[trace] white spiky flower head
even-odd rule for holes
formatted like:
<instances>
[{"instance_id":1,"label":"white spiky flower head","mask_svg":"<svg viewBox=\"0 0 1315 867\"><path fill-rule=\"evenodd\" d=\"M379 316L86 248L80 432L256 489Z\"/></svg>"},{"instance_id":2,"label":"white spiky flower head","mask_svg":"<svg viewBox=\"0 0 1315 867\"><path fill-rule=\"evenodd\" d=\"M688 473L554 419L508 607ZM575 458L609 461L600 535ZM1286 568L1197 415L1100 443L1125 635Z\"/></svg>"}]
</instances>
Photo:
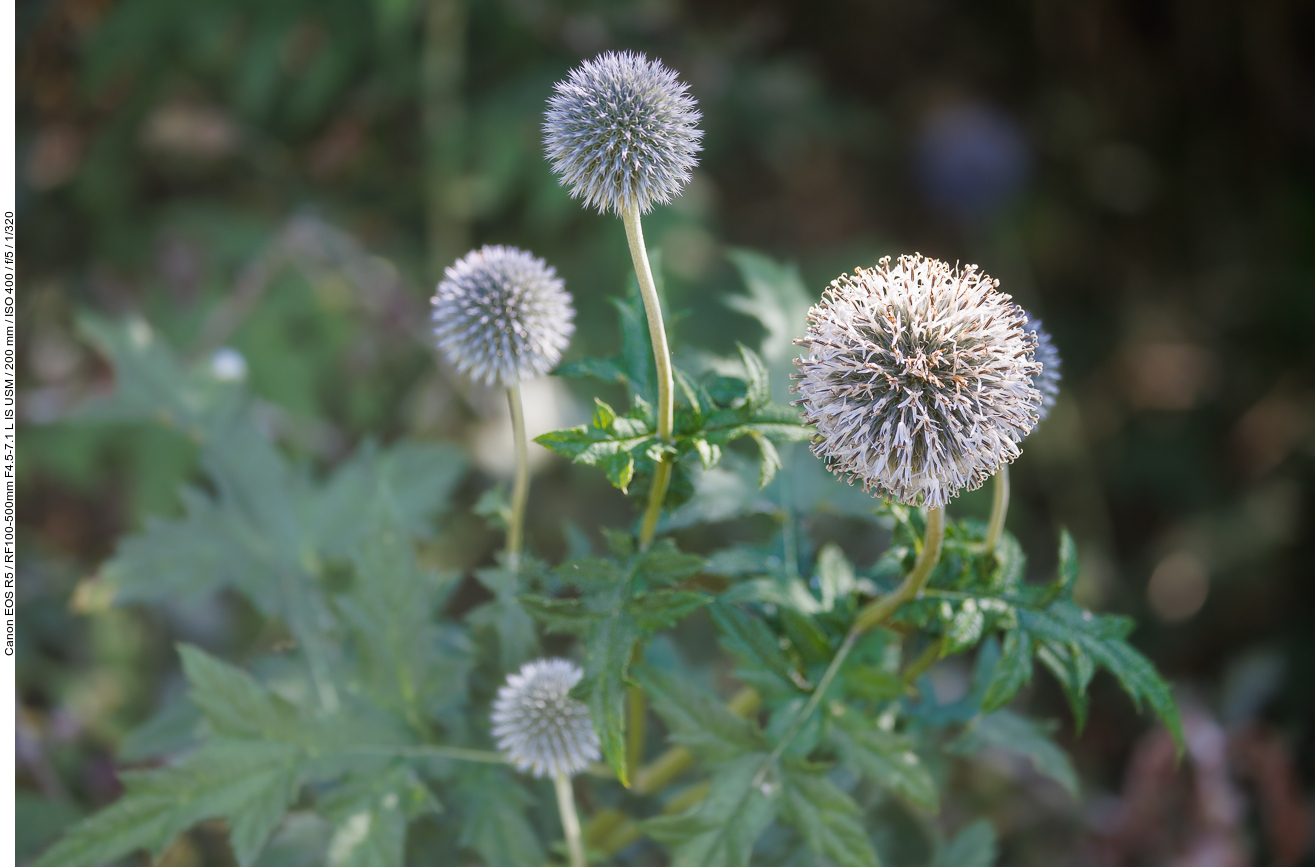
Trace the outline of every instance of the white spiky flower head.
<instances>
[{"instance_id":1,"label":"white spiky flower head","mask_svg":"<svg viewBox=\"0 0 1315 867\"><path fill-rule=\"evenodd\" d=\"M974 489L1020 452L1017 443L1035 426L1040 395L1030 379L1041 369L1031 357L1036 339L1024 330L1025 312L997 289L998 282L969 265L961 269L918 254L838 277L809 312L807 336L795 342L810 349L807 356L797 359L796 390L807 422L817 427L812 449L838 475L900 503L941 508L964 488Z\"/></svg>"},{"instance_id":2,"label":"white spiky flower head","mask_svg":"<svg viewBox=\"0 0 1315 867\"><path fill-rule=\"evenodd\" d=\"M549 100L543 128L547 156L573 198L582 198L586 206L620 215L632 206L646 214L655 202L668 203L689 180L703 134L696 126L701 116L686 84L660 62L629 51L604 53L572 70L567 79L556 84L554 94Z\"/></svg>"},{"instance_id":3,"label":"white spiky flower head","mask_svg":"<svg viewBox=\"0 0 1315 867\"><path fill-rule=\"evenodd\" d=\"M1029 315L1024 330L1035 334L1037 343L1032 357L1040 366L1040 371L1032 377L1032 382L1040 395L1040 402L1037 406L1038 421L1044 420L1048 415L1056 400L1060 389L1061 374L1061 357L1049 333L1043 328L1041 320Z\"/></svg>"},{"instance_id":4,"label":"white spiky flower head","mask_svg":"<svg viewBox=\"0 0 1315 867\"><path fill-rule=\"evenodd\" d=\"M517 673L509 675L493 704L492 731L500 750L522 771L530 771L535 777L577 774L600 757L599 739L592 726L588 708L568 694L583 676L582 670L572 662L558 658L529 661Z\"/></svg>"},{"instance_id":5,"label":"white spiky flower head","mask_svg":"<svg viewBox=\"0 0 1315 867\"><path fill-rule=\"evenodd\" d=\"M483 384L509 386L545 374L559 362L574 330L572 298L553 268L530 253L513 247L486 246L472 251L448 268L431 301L434 336L439 350L458 371Z\"/></svg>"}]
</instances>

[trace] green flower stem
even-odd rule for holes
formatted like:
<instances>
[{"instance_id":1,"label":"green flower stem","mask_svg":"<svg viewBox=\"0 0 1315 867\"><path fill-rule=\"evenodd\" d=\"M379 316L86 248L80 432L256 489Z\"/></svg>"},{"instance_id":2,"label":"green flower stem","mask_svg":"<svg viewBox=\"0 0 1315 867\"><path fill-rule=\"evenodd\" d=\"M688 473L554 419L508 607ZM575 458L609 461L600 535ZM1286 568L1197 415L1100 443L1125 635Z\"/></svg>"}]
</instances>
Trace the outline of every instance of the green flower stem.
<instances>
[{"instance_id":1,"label":"green flower stem","mask_svg":"<svg viewBox=\"0 0 1315 867\"><path fill-rule=\"evenodd\" d=\"M852 629L860 634L880 625L890 618L899 607L922 592L939 558L944 534L945 508L935 508L928 510L922 547L913 569L899 587L893 592L871 603L861 610Z\"/></svg>"},{"instance_id":2,"label":"green flower stem","mask_svg":"<svg viewBox=\"0 0 1315 867\"><path fill-rule=\"evenodd\" d=\"M560 815L569 854L571 867L587 867L580 823L576 809L572 785L570 777L564 773L558 773L554 780Z\"/></svg>"},{"instance_id":3,"label":"green flower stem","mask_svg":"<svg viewBox=\"0 0 1315 867\"><path fill-rule=\"evenodd\" d=\"M1002 536L1010 498L1010 491L1009 468L1007 464L1003 464L995 475L994 480L992 509L988 525L987 533L983 545L983 549L986 554L993 554Z\"/></svg>"},{"instance_id":4,"label":"green flower stem","mask_svg":"<svg viewBox=\"0 0 1315 867\"><path fill-rule=\"evenodd\" d=\"M606 855L614 855L640 838L643 834L637 822L618 812L615 819L611 820L605 834L600 833L601 840L595 848ZM706 798L711 786L708 780L687 789L669 800L662 810L662 815L675 815L688 809Z\"/></svg>"},{"instance_id":5,"label":"green flower stem","mask_svg":"<svg viewBox=\"0 0 1315 867\"><path fill-rule=\"evenodd\" d=\"M823 699L827 690L859 637L863 634L887 621L904 603L918 596L925 586L939 558L944 534L944 508L933 508L928 511L925 531L922 547L913 569L896 590L862 609L806 704L793 721L759 772L759 776L765 774L773 762L780 757L793 739L801 730Z\"/></svg>"},{"instance_id":6,"label":"green flower stem","mask_svg":"<svg viewBox=\"0 0 1315 867\"><path fill-rule=\"evenodd\" d=\"M631 255L645 308L654 355L657 378L657 396L656 421L658 438L664 442L672 442L674 418L674 391L672 367L660 303L650 265L643 236L639 209L632 205L622 213ZM671 464L666 459L657 466L641 528L639 543L641 548L647 548L653 538L671 476Z\"/></svg>"},{"instance_id":7,"label":"green flower stem","mask_svg":"<svg viewBox=\"0 0 1315 867\"><path fill-rule=\"evenodd\" d=\"M641 795L652 794L663 789L677 778L694 763L695 757L687 748L677 746L669 749L652 762L635 772L631 789L635 793ZM737 692L727 704L729 710L739 716L747 718L756 713L761 706L762 699L760 694L751 687L746 687Z\"/></svg>"},{"instance_id":8,"label":"green flower stem","mask_svg":"<svg viewBox=\"0 0 1315 867\"><path fill-rule=\"evenodd\" d=\"M517 568L523 547L523 528L529 485L528 445L519 383L508 387L507 393L511 416L516 457L516 469L511 501L511 511L506 540L506 550L509 566L513 569Z\"/></svg>"},{"instance_id":9,"label":"green flower stem","mask_svg":"<svg viewBox=\"0 0 1315 867\"><path fill-rule=\"evenodd\" d=\"M940 658L944 645L944 638L941 637L929 644L924 650L908 667L901 675L901 679L906 686L910 685L935 663Z\"/></svg>"}]
</instances>

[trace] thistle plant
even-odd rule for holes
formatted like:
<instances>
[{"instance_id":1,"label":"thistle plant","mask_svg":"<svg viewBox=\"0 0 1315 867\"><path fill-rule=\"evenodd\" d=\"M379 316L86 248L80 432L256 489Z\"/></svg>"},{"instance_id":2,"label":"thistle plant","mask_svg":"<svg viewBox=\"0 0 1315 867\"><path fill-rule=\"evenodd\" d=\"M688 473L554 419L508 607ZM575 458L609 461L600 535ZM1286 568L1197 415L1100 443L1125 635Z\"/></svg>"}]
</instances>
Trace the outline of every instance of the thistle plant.
<instances>
[{"instance_id":1,"label":"thistle plant","mask_svg":"<svg viewBox=\"0 0 1315 867\"><path fill-rule=\"evenodd\" d=\"M124 541L79 598L171 607L185 594L239 593L280 641L241 649L250 670L187 645L179 651L189 691L134 737L134 756L151 767L125 774L123 798L56 841L34 867L95 867L142 848L158 856L200 821L224 819L238 865L253 867L272 839L303 863L404 865L413 822L428 861L542 867L556 825L525 805L541 788L529 777L552 777L571 867L609 860L643 836L666 849L673 864L748 867L759 839L770 833L773 863L933 865L994 862L995 831L978 822L949 841L936 818L943 794L933 767L974 760L986 747L1020 753L1074 796L1079 779L1043 724L1027 719L1014 702L1040 664L1058 680L1080 730L1092 676L1104 669L1183 741L1171 689L1128 640L1133 621L1084 609L1073 597L1080 567L1073 536L1060 531L1056 575L1029 581L1023 548L1004 528L1008 466L1055 397L1059 360L1046 334L982 271L910 254L836 278L801 322L797 274L761 255L735 259L757 300L741 307L799 336L794 409L772 402L768 369L751 346L698 372L672 368L638 217L680 191L700 142L692 100L669 70L636 54L608 54L582 66L556 89L545 124L550 155L575 196L624 217L641 293L620 302L621 352L562 365L557 373L627 386L628 407L597 400L589 423L536 438L560 456L602 469L611 483L642 502L638 533L601 528L602 545L581 533L563 562L472 570L477 587L441 567L432 538L466 469L459 448L427 442L367 443L320 478L274 443L243 378L189 365L147 330L89 319L87 335L113 367L117 392L97 409L102 418L176 425L200 450L207 483L184 492L182 514L152 522ZM513 566L521 554L527 470L518 383L554 369L573 331L571 301L551 267L522 250L485 246L450 266L433 299L434 342L454 369L475 381L507 389L517 435L518 475L506 550ZM836 544L813 545L810 520L840 504L890 542L874 564L859 569ZM693 526L755 516L757 536L693 551L658 533L664 503L680 506L667 525ZM740 481L743 455L722 462L741 440L757 449L757 483L783 504L763 518L765 497L738 493L728 509L711 472ZM828 469L810 489L777 483L778 443L807 442ZM887 796L903 802L926 860L891 852L873 829L894 814L873 808ZM1003 493L988 524L947 514L955 498L994 475ZM939 699L926 674L952 656L972 667L970 691L951 702ZM693 635L706 639L669 653L644 652L660 634L670 647ZM323 835L307 844L304 820L309 812ZM549 634L553 651L582 661L540 657Z\"/></svg>"},{"instance_id":2,"label":"thistle plant","mask_svg":"<svg viewBox=\"0 0 1315 867\"><path fill-rule=\"evenodd\" d=\"M529 476L528 451L520 383L543 375L558 364L574 330L571 297L553 268L526 251L502 246L483 246L448 267L431 300L434 342L449 364L479 384L503 386L507 393L516 452L516 466L506 544L507 559L514 569L522 552L524 515L528 497Z\"/></svg>"},{"instance_id":3,"label":"thistle plant","mask_svg":"<svg viewBox=\"0 0 1315 867\"><path fill-rule=\"evenodd\" d=\"M571 662L561 659L544 659L527 662L518 673L510 675L493 703L492 732L499 748L518 769L531 772L535 777L550 776L554 782L564 832L573 867L584 867L585 855L570 778L599 758L599 743L590 721L588 708L568 694L583 676L583 671Z\"/></svg>"},{"instance_id":4,"label":"thistle plant","mask_svg":"<svg viewBox=\"0 0 1315 867\"><path fill-rule=\"evenodd\" d=\"M673 438L674 388L671 362L660 302L642 232L641 214L648 213L655 202L668 203L690 179L703 133L696 126L701 117L685 84L666 66L633 52L607 52L575 69L566 80L558 83L548 105L543 128L546 153L571 196L602 212L610 211L622 218L646 313L657 374L656 430L659 440L668 444ZM641 546L647 547L652 541L671 478L672 464L666 457L657 464L640 532Z\"/></svg>"}]
</instances>

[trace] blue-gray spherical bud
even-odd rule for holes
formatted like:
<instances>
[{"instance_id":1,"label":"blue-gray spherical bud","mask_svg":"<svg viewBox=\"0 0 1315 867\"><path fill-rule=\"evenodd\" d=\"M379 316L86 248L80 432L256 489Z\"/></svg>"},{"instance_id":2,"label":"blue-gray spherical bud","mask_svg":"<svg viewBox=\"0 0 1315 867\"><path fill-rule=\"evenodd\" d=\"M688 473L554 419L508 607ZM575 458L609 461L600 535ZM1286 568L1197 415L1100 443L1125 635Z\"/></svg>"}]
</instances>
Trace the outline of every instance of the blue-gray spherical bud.
<instances>
[{"instance_id":1,"label":"blue-gray spherical bud","mask_svg":"<svg viewBox=\"0 0 1315 867\"><path fill-rule=\"evenodd\" d=\"M1033 358L1041 367L1040 371L1032 377L1032 383L1040 395L1040 401L1037 406L1039 420L1043 420L1047 417L1057 398L1060 388L1059 384L1062 378L1060 355L1049 333L1043 329L1041 320L1029 315L1024 330L1035 334L1037 341Z\"/></svg>"},{"instance_id":2,"label":"blue-gray spherical bud","mask_svg":"<svg viewBox=\"0 0 1315 867\"><path fill-rule=\"evenodd\" d=\"M635 52L607 52L573 70L567 79L557 83L545 116L544 139L548 158L574 198L582 198L587 206L621 215L632 208L646 214L655 202L669 202L689 180L703 133L696 127L701 116L684 83L668 68Z\"/></svg>"},{"instance_id":3,"label":"blue-gray spherical bud","mask_svg":"<svg viewBox=\"0 0 1315 867\"><path fill-rule=\"evenodd\" d=\"M543 375L558 364L574 330L572 300L554 269L528 252L511 247L488 246L472 251L448 268L431 301L435 343L449 363L478 383L509 386Z\"/></svg>"}]
</instances>

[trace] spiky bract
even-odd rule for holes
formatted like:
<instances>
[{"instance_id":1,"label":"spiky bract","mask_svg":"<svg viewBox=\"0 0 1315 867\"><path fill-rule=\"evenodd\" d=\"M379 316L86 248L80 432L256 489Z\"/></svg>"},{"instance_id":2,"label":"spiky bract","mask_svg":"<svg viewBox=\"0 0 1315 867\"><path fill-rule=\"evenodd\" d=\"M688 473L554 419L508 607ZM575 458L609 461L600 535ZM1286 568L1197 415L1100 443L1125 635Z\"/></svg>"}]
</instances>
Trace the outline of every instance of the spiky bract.
<instances>
[{"instance_id":1,"label":"spiky bract","mask_svg":"<svg viewBox=\"0 0 1315 867\"><path fill-rule=\"evenodd\" d=\"M797 360L796 390L807 421L818 428L812 449L837 475L861 482L864 488L904 504L941 507L965 488L975 488L1019 453L1017 443L1035 426L1040 395L1030 379L1041 369L1031 358L1036 339L1023 329L1027 314L996 288L999 283L970 265L962 269L917 254L837 278L809 312L807 336L795 342L810 348L807 356Z\"/></svg>"},{"instance_id":2,"label":"spiky bract","mask_svg":"<svg viewBox=\"0 0 1315 867\"><path fill-rule=\"evenodd\" d=\"M1041 320L1029 315L1024 329L1035 334L1037 341L1033 357L1042 369L1032 377L1032 383L1040 395L1040 402L1037 407L1038 420L1043 420L1047 417L1057 398L1060 388L1059 384L1062 378L1061 367L1061 359L1049 333L1043 329Z\"/></svg>"},{"instance_id":3,"label":"spiky bract","mask_svg":"<svg viewBox=\"0 0 1315 867\"><path fill-rule=\"evenodd\" d=\"M567 79L557 83L548 104L543 130L547 155L573 198L582 198L586 206L620 215L632 206L646 214L655 202L669 202L689 180L703 133L696 126L701 116L684 83L660 62L633 52L607 52L573 70Z\"/></svg>"},{"instance_id":4,"label":"spiky bract","mask_svg":"<svg viewBox=\"0 0 1315 867\"><path fill-rule=\"evenodd\" d=\"M437 347L458 371L483 384L508 386L545 374L557 364L574 331L572 299L554 269L528 252L511 247L487 246L474 250L445 270L445 278L438 286L432 301L432 318Z\"/></svg>"},{"instance_id":5,"label":"spiky bract","mask_svg":"<svg viewBox=\"0 0 1315 867\"><path fill-rule=\"evenodd\" d=\"M558 658L529 661L501 687L493 704L492 731L500 750L522 771L529 771L535 776L575 775L600 757L599 740L592 726L588 709L582 702L570 697L569 692L582 677L583 671L572 662Z\"/></svg>"}]
</instances>

